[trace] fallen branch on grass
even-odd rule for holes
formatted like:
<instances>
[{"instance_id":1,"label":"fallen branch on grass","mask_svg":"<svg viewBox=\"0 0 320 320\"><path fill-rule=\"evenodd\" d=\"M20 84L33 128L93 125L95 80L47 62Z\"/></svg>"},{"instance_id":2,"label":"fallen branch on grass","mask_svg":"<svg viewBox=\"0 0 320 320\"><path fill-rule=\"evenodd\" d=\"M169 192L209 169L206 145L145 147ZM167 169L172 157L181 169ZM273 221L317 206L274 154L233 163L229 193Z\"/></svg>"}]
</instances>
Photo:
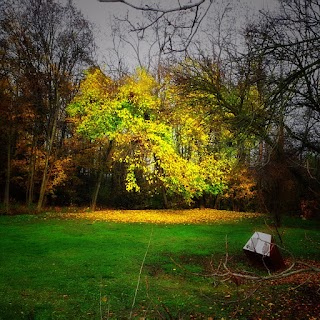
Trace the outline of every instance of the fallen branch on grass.
<instances>
[{"instance_id":1,"label":"fallen branch on grass","mask_svg":"<svg viewBox=\"0 0 320 320\"><path fill-rule=\"evenodd\" d=\"M320 267L299 260L295 260L293 256L290 252L292 262L286 269L276 273L271 273L265 264L264 264L268 273L266 276L257 274L246 270L236 271L229 267L228 243L226 238L226 253L224 259L221 259L218 266L215 268L211 260L210 263L212 272L203 274L204 273L196 273L190 271L180 264L176 262L173 258L171 258L172 262L178 267L186 272L196 276L216 278L220 282L233 281L238 287L242 281L253 281L257 282L270 281L277 280L289 277L295 275L305 273L320 273ZM283 250L285 248L280 248Z\"/></svg>"},{"instance_id":2,"label":"fallen branch on grass","mask_svg":"<svg viewBox=\"0 0 320 320\"><path fill-rule=\"evenodd\" d=\"M276 280L284 278L301 273L308 273L313 272L320 273L320 268L305 262L301 261L296 261L291 253L290 254L293 260L290 266L284 270L280 272L272 274L265 264L264 264L268 272L268 276L263 276L250 273L247 271L235 272L231 270L228 266L229 255L228 252L228 242L226 236L226 250L225 259L222 264L224 271L220 272L220 265L216 272L213 273L212 276L220 277L223 279L227 278L231 278L236 284L242 279L254 281L267 281ZM296 269L294 268L299 265L303 265L303 268ZM280 249L284 250L283 248Z\"/></svg>"}]
</instances>

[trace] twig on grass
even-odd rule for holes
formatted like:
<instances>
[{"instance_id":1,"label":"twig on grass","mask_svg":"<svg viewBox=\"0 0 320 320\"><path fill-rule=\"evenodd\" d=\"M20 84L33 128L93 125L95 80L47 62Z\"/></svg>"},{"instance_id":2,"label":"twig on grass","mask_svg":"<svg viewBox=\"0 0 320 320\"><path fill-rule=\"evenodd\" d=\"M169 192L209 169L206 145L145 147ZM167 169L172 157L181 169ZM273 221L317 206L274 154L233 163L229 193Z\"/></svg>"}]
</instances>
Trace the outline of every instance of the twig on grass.
<instances>
[{"instance_id":1,"label":"twig on grass","mask_svg":"<svg viewBox=\"0 0 320 320\"><path fill-rule=\"evenodd\" d=\"M275 230L278 237L280 241L281 245L283 245L283 240L282 238L283 234L283 230L282 233L280 233L278 225L275 223L274 222L273 228L273 230L267 222L265 218L264 221L264 222L267 227L271 232L272 234L274 230Z\"/></svg>"},{"instance_id":2,"label":"twig on grass","mask_svg":"<svg viewBox=\"0 0 320 320\"><path fill-rule=\"evenodd\" d=\"M129 317L130 320L132 317L133 310L136 300L136 299L140 284L142 271L144 266L145 261L149 250L152 238L153 232L153 226L150 233L150 235L148 245L144 255L144 257L141 264L139 273L137 283L133 300Z\"/></svg>"},{"instance_id":3,"label":"twig on grass","mask_svg":"<svg viewBox=\"0 0 320 320\"><path fill-rule=\"evenodd\" d=\"M102 310L102 278L101 276L100 287L99 294L100 296L99 303L100 319L101 320L103 319Z\"/></svg>"},{"instance_id":4,"label":"twig on grass","mask_svg":"<svg viewBox=\"0 0 320 320\"><path fill-rule=\"evenodd\" d=\"M312 276L310 274L309 277L304 281L298 285L294 287L290 288L289 287L289 291L294 291L300 287L304 285L308 282L309 282Z\"/></svg>"},{"instance_id":5,"label":"twig on grass","mask_svg":"<svg viewBox=\"0 0 320 320\"><path fill-rule=\"evenodd\" d=\"M242 281L246 281L253 282L259 285L264 282L286 278L292 276L299 274L303 274L320 273L320 267L301 261L297 261L294 257L290 251L278 245L280 249L285 251L291 256L292 260L291 264L286 269L276 273L271 273L267 267L264 260L263 261L265 267L269 274L265 276L260 275L256 273L245 270L236 271L228 266L230 260L228 250L228 239L226 235L225 246L225 255L224 259L221 259L219 264L217 268L213 265L212 257L210 261L211 272L207 274L203 274L191 272L184 267L178 263L172 258L171 259L178 267L189 273L193 275L204 277L210 277L214 278L214 286L217 286L216 282L225 283L223 282L231 281L235 283L238 287ZM246 299L252 295L243 298Z\"/></svg>"},{"instance_id":6,"label":"twig on grass","mask_svg":"<svg viewBox=\"0 0 320 320\"><path fill-rule=\"evenodd\" d=\"M315 241L309 237L307 235L305 231L305 239L313 244L317 246L320 246L320 242Z\"/></svg>"}]
</instances>

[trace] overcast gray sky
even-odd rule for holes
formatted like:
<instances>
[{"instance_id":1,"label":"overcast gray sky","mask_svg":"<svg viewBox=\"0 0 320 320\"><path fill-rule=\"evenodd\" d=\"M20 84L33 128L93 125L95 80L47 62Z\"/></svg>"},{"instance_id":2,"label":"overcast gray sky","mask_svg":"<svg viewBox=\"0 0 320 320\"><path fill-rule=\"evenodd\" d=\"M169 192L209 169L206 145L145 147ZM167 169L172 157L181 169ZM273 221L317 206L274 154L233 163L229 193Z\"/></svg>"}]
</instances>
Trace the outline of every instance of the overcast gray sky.
<instances>
[{"instance_id":1,"label":"overcast gray sky","mask_svg":"<svg viewBox=\"0 0 320 320\"><path fill-rule=\"evenodd\" d=\"M126 5L118 3L104 3L97 0L74 0L74 4L87 16L89 20L93 21L102 26L109 23L112 15L126 12L129 8ZM248 4L248 5L256 10L264 8L269 8L273 6L274 0L244 0L240 1ZM146 0L143 2L147 3L150 2Z\"/></svg>"},{"instance_id":2,"label":"overcast gray sky","mask_svg":"<svg viewBox=\"0 0 320 320\"><path fill-rule=\"evenodd\" d=\"M110 41L111 28L110 28L114 16L123 16L129 9L132 13L134 10L123 4L119 3L104 3L97 0L74 0L74 3L81 11L88 20L95 24L96 28L95 33L97 44L99 48L98 53L99 57L99 61L102 61L108 50L112 45ZM277 0L231 0L239 4L247 4L249 8L251 8L253 12L258 10L265 9L271 9L274 5ZM150 3L150 1L146 0L141 0L142 3ZM159 2L164 1L162 0L158 0ZM136 0L131 0L136 2L137 4ZM156 2L157 0L151 1Z\"/></svg>"}]
</instances>

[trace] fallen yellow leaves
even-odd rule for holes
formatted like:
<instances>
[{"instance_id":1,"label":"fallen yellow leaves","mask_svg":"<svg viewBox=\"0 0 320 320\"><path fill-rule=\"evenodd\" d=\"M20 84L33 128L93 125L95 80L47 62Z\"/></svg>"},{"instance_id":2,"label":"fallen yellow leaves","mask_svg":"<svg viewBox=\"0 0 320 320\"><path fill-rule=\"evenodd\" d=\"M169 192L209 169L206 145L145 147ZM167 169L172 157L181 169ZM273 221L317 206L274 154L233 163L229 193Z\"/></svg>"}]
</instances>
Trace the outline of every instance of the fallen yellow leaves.
<instances>
[{"instance_id":1,"label":"fallen yellow leaves","mask_svg":"<svg viewBox=\"0 0 320 320\"><path fill-rule=\"evenodd\" d=\"M248 213L218 210L212 209L190 209L188 210L104 210L92 212L68 213L59 214L59 217L70 219L86 219L96 221L104 221L130 223L144 223L167 224L201 224L206 223L229 222L227 221L233 222L238 221L244 218L255 217L260 214Z\"/></svg>"}]
</instances>

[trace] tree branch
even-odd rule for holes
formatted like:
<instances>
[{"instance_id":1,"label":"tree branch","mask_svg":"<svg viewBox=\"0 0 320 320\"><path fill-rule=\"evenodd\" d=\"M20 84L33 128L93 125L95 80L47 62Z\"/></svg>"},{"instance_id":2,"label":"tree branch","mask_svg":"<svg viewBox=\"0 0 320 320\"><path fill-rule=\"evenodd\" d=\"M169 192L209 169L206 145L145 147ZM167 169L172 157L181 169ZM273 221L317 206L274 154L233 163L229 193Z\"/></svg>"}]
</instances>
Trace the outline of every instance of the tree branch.
<instances>
[{"instance_id":1,"label":"tree branch","mask_svg":"<svg viewBox=\"0 0 320 320\"><path fill-rule=\"evenodd\" d=\"M122 3L130 7L140 11L149 11L163 13L167 13L181 11L189 10L198 7L202 4L209 0L199 0L198 2L189 4L181 5L168 9L163 9L155 7L150 6L146 4L145 6L138 6L131 3L125 0L98 0L99 2L103 2L110 3L115 2ZM209 1L212 2L212 0Z\"/></svg>"}]
</instances>

